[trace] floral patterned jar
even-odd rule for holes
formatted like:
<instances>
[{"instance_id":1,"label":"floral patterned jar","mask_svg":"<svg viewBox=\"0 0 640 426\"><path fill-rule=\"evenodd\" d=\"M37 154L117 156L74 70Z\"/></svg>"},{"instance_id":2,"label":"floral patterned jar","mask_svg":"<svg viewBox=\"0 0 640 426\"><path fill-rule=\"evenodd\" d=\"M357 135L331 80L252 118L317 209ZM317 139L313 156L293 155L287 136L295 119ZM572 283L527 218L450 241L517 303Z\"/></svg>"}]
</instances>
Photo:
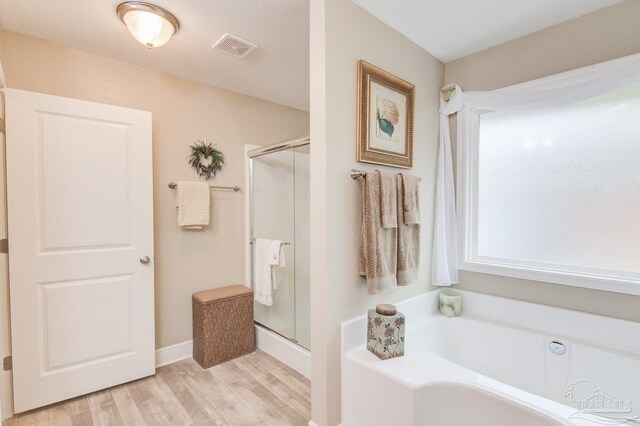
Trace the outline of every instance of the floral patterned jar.
<instances>
[{"instance_id":1,"label":"floral patterned jar","mask_svg":"<svg viewBox=\"0 0 640 426\"><path fill-rule=\"evenodd\" d=\"M405 316L401 313L397 311L395 306L386 304L376 305L376 309L368 310L367 346L368 350L383 360L405 355L404 354Z\"/></svg>"}]
</instances>

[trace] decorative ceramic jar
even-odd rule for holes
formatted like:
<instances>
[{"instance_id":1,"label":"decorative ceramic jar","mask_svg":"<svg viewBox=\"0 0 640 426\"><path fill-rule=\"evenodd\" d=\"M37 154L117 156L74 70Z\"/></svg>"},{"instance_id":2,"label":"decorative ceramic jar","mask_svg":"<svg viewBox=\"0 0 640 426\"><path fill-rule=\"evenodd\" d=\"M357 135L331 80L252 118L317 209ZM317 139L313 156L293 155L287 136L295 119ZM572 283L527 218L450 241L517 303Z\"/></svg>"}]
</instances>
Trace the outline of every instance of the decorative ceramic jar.
<instances>
[{"instance_id":1,"label":"decorative ceramic jar","mask_svg":"<svg viewBox=\"0 0 640 426\"><path fill-rule=\"evenodd\" d=\"M440 313L446 316L451 317L459 317L462 313L462 295L454 290L444 290L439 293L439 307Z\"/></svg>"},{"instance_id":2,"label":"decorative ceramic jar","mask_svg":"<svg viewBox=\"0 0 640 426\"><path fill-rule=\"evenodd\" d=\"M403 314L397 311L395 306L386 304L376 305L376 309L368 310L367 349L378 357L383 360L404 355L405 318Z\"/></svg>"}]
</instances>

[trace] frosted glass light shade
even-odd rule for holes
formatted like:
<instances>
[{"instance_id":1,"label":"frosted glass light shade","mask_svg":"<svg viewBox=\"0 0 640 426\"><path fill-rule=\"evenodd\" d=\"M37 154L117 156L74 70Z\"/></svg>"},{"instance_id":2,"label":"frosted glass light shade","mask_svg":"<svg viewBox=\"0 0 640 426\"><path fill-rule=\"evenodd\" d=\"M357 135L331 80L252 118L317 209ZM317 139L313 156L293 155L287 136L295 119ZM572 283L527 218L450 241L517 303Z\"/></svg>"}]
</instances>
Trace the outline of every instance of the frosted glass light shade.
<instances>
[{"instance_id":1,"label":"frosted glass light shade","mask_svg":"<svg viewBox=\"0 0 640 426\"><path fill-rule=\"evenodd\" d=\"M165 10L156 6L147 3L137 2L127 2L119 5L117 9L117 13L122 21L136 40L149 48L162 46L167 43L173 34L177 32L179 25L177 20L172 14Z\"/></svg>"}]
</instances>

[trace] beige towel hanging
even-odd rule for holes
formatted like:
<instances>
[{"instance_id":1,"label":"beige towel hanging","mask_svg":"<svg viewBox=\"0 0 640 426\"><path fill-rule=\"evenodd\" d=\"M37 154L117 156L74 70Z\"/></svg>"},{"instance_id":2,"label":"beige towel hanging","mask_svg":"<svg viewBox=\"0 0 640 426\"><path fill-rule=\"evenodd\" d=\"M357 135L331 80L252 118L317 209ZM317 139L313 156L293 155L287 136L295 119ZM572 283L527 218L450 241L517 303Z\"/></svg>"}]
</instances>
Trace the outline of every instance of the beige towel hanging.
<instances>
[{"instance_id":1,"label":"beige towel hanging","mask_svg":"<svg viewBox=\"0 0 640 426\"><path fill-rule=\"evenodd\" d=\"M362 210L363 214L359 252L359 273L367 279L368 294L379 294L387 292L397 287L396 275L397 269L397 217L395 227L383 227L383 216L392 211L397 211L397 196L393 177L383 172L375 171L363 176L362 189ZM387 217L387 225L393 225L392 221ZM393 195L385 198L382 193ZM381 186L386 183L384 190Z\"/></svg>"},{"instance_id":2,"label":"beige towel hanging","mask_svg":"<svg viewBox=\"0 0 640 426\"><path fill-rule=\"evenodd\" d=\"M398 215L397 190L394 176L388 173L381 172L377 172L380 177L380 201L381 223L383 228L397 228L398 224Z\"/></svg>"},{"instance_id":3,"label":"beige towel hanging","mask_svg":"<svg viewBox=\"0 0 640 426\"><path fill-rule=\"evenodd\" d=\"M199 230L209 224L210 210L210 189L207 183L201 182L178 181L177 185L176 204L178 211L177 223L181 228Z\"/></svg>"},{"instance_id":4,"label":"beige towel hanging","mask_svg":"<svg viewBox=\"0 0 640 426\"><path fill-rule=\"evenodd\" d=\"M420 261L420 223L419 200L419 178L409 174L398 174L396 177L398 212L398 230L397 235L398 241L397 278L397 285L402 286L411 285L418 281L418 277Z\"/></svg>"},{"instance_id":5,"label":"beige towel hanging","mask_svg":"<svg viewBox=\"0 0 640 426\"><path fill-rule=\"evenodd\" d=\"M398 189L402 195L402 202L398 201L399 204L398 209L403 209L404 222L402 223L409 225L420 224L419 197L419 186L420 178L409 174L402 173L398 175L401 177L401 190Z\"/></svg>"}]
</instances>

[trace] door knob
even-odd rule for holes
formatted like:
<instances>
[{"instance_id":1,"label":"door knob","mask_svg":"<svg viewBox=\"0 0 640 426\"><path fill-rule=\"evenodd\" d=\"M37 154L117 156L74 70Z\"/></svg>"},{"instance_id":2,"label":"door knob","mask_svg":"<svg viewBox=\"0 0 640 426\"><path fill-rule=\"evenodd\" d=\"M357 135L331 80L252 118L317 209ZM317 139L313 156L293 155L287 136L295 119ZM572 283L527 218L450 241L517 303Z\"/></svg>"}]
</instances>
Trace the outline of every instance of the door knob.
<instances>
[{"instance_id":1,"label":"door knob","mask_svg":"<svg viewBox=\"0 0 640 426\"><path fill-rule=\"evenodd\" d=\"M151 259L150 258L149 256L144 256L139 259L140 263L144 265L149 264Z\"/></svg>"}]
</instances>

